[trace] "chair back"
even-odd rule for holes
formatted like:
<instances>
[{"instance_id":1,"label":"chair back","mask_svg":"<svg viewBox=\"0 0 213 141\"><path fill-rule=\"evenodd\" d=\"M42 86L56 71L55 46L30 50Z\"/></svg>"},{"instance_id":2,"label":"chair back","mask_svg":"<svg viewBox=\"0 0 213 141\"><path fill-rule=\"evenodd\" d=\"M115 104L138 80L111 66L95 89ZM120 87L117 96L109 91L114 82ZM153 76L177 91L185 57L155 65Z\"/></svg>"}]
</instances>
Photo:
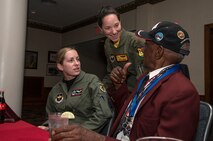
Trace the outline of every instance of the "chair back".
<instances>
[{"instance_id":1,"label":"chair back","mask_svg":"<svg viewBox=\"0 0 213 141\"><path fill-rule=\"evenodd\" d=\"M209 103L202 101L200 101L200 108L199 121L198 126L194 140L195 141L207 141L208 135L209 137L209 132L211 127L212 119L212 107Z\"/></svg>"}]
</instances>

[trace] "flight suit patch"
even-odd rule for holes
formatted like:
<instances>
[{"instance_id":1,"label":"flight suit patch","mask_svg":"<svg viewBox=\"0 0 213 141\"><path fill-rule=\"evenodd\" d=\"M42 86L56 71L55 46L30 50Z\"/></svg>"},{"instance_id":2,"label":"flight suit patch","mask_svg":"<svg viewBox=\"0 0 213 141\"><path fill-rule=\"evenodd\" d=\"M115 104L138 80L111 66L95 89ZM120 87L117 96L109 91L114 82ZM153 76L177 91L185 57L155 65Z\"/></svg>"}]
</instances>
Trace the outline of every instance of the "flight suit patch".
<instances>
[{"instance_id":1,"label":"flight suit patch","mask_svg":"<svg viewBox=\"0 0 213 141\"><path fill-rule=\"evenodd\" d=\"M61 103L62 102L64 98L62 93L61 93L57 94L57 95L55 99L56 104L57 103Z\"/></svg>"},{"instance_id":2,"label":"flight suit patch","mask_svg":"<svg viewBox=\"0 0 213 141\"><path fill-rule=\"evenodd\" d=\"M83 89L83 88L79 89L76 89L71 92L71 96L78 96L82 95Z\"/></svg>"},{"instance_id":3,"label":"flight suit patch","mask_svg":"<svg viewBox=\"0 0 213 141\"><path fill-rule=\"evenodd\" d=\"M110 56L110 61L113 63L115 60L115 56L113 55Z\"/></svg>"},{"instance_id":4,"label":"flight suit patch","mask_svg":"<svg viewBox=\"0 0 213 141\"><path fill-rule=\"evenodd\" d=\"M144 56L142 49L143 48L139 48L137 49L138 51L138 55L140 56Z\"/></svg>"},{"instance_id":5,"label":"flight suit patch","mask_svg":"<svg viewBox=\"0 0 213 141\"><path fill-rule=\"evenodd\" d=\"M105 87L103 83L98 84L100 85L99 88L101 91L105 93L106 91Z\"/></svg>"},{"instance_id":6,"label":"flight suit patch","mask_svg":"<svg viewBox=\"0 0 213 141\"><path fill-rule=\"evenodd\" d=\"M116 55L116 58L117 62L124 62L128 61L128 56L124 54L120 54L122 55Z\"/></svg>"}]
</instances>

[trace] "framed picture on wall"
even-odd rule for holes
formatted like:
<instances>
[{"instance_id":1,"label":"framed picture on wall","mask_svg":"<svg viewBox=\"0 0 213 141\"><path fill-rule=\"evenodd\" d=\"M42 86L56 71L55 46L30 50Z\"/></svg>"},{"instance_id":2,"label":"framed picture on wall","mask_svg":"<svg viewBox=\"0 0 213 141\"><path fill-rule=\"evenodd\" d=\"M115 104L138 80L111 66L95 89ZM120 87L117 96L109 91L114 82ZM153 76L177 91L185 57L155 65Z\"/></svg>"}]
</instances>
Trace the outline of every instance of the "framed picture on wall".
<instances>
[{"instance_id":1,"label":"framed picture on wall","mask_svg":"<svg viewBox=\"0 0 213 141\"><path fill-rule=\"evenodd\" d=\"M48 63L56 63L56 56L57 52L55 51L48 51Z\"/></svg>"},{"instance_id":2,"label":"framed picture on wall","mask_svg":"<svg viewBox=\"0 0 213 141\"><path fill-rule=\"evenodd\" d=\"M24 65L25 69L37 69L38 56L38 52L34 51L26 51L25 54L25 67Z\"/></svg>"},{"instance_id":3,"label":"framed picture on wall","mask_svg":"<svg viewBox=\"0 0 213 141\"><path fill-rule=\"evenodd\" d=\"M47 64L47 76L60 76L61 74L58 70L56 66L56 64Z\"/></svg>"}]
</instances>

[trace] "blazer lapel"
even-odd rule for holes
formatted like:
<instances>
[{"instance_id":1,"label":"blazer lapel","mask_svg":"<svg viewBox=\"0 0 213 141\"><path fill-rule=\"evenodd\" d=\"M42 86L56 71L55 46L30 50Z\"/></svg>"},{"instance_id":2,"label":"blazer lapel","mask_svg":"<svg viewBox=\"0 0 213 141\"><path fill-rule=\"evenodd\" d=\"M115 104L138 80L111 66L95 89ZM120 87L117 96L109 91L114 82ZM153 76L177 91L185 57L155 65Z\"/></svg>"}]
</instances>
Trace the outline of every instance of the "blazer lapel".
<instances>
[{"instance_id":1,"label":"blazer lapel","mask_svg":"<svg viewBox=\"0 0 213 141\"><path fill-rule=\"evenodd\" d=\"M152 96L155 92L161 85L163 82L167 81L167 80L170 76L171 75L167 76L158 82L147 94L142 101L139 107L139 109L143 107L145 103L146 105L147 101L149 101Z\"/></svg>"}]
</instances>

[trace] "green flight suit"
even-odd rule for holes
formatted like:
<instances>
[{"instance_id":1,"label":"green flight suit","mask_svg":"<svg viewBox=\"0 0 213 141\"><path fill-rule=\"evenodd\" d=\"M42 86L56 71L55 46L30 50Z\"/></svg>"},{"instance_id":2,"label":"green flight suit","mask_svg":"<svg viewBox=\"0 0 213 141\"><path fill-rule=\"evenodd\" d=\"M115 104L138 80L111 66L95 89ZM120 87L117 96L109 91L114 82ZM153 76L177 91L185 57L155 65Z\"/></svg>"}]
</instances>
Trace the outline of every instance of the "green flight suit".
<instances>
[{"instance_id":1,"label":"green flight suit","mask_svg":"<svg viewBox=\"0 0 213 141\"><path fill-rule=\"evenodd\" d=\"M112 83L108 75L112 70L114 68L117 66L123 67L127 62L131 62L132 64L128 69L128 73L126 81L127 81L128 89L131 91L133 89L137 79L143 72L143 54L142 50L145 44L145 40L138 38L134 33L126 31L127 30L122 29L121 34L120 40L119 44L117 48L113 46L115 45L113 43L108 37L105 41L105 46L104 44L106 59L107 57L107 74L104 78L102 82L106 85L107 88L111 86L113 84Z\"/></svg>"},{"instance_id":2,"label":"green flight suit","mask_svg":"<svg viewBox=\"0 0 213 141\"><path fill-rule=\"evenodd\" d=\"M75 119L71 119L70 118L69 123L76 123L86 128L99 132L104 124L106 123L107 119L111 118L112 114L112 113L108 99L108 94L107 94L104 86L97 76L90 74L81 71L80 75L75 79L69 90L67 90L67 84L62 81L58 82L52 89L49 94L47 101L46 107L46 111L47 113L54 112L62 112L69 111L73 113L75 117Z\"/></svg>"}]
</instances>

